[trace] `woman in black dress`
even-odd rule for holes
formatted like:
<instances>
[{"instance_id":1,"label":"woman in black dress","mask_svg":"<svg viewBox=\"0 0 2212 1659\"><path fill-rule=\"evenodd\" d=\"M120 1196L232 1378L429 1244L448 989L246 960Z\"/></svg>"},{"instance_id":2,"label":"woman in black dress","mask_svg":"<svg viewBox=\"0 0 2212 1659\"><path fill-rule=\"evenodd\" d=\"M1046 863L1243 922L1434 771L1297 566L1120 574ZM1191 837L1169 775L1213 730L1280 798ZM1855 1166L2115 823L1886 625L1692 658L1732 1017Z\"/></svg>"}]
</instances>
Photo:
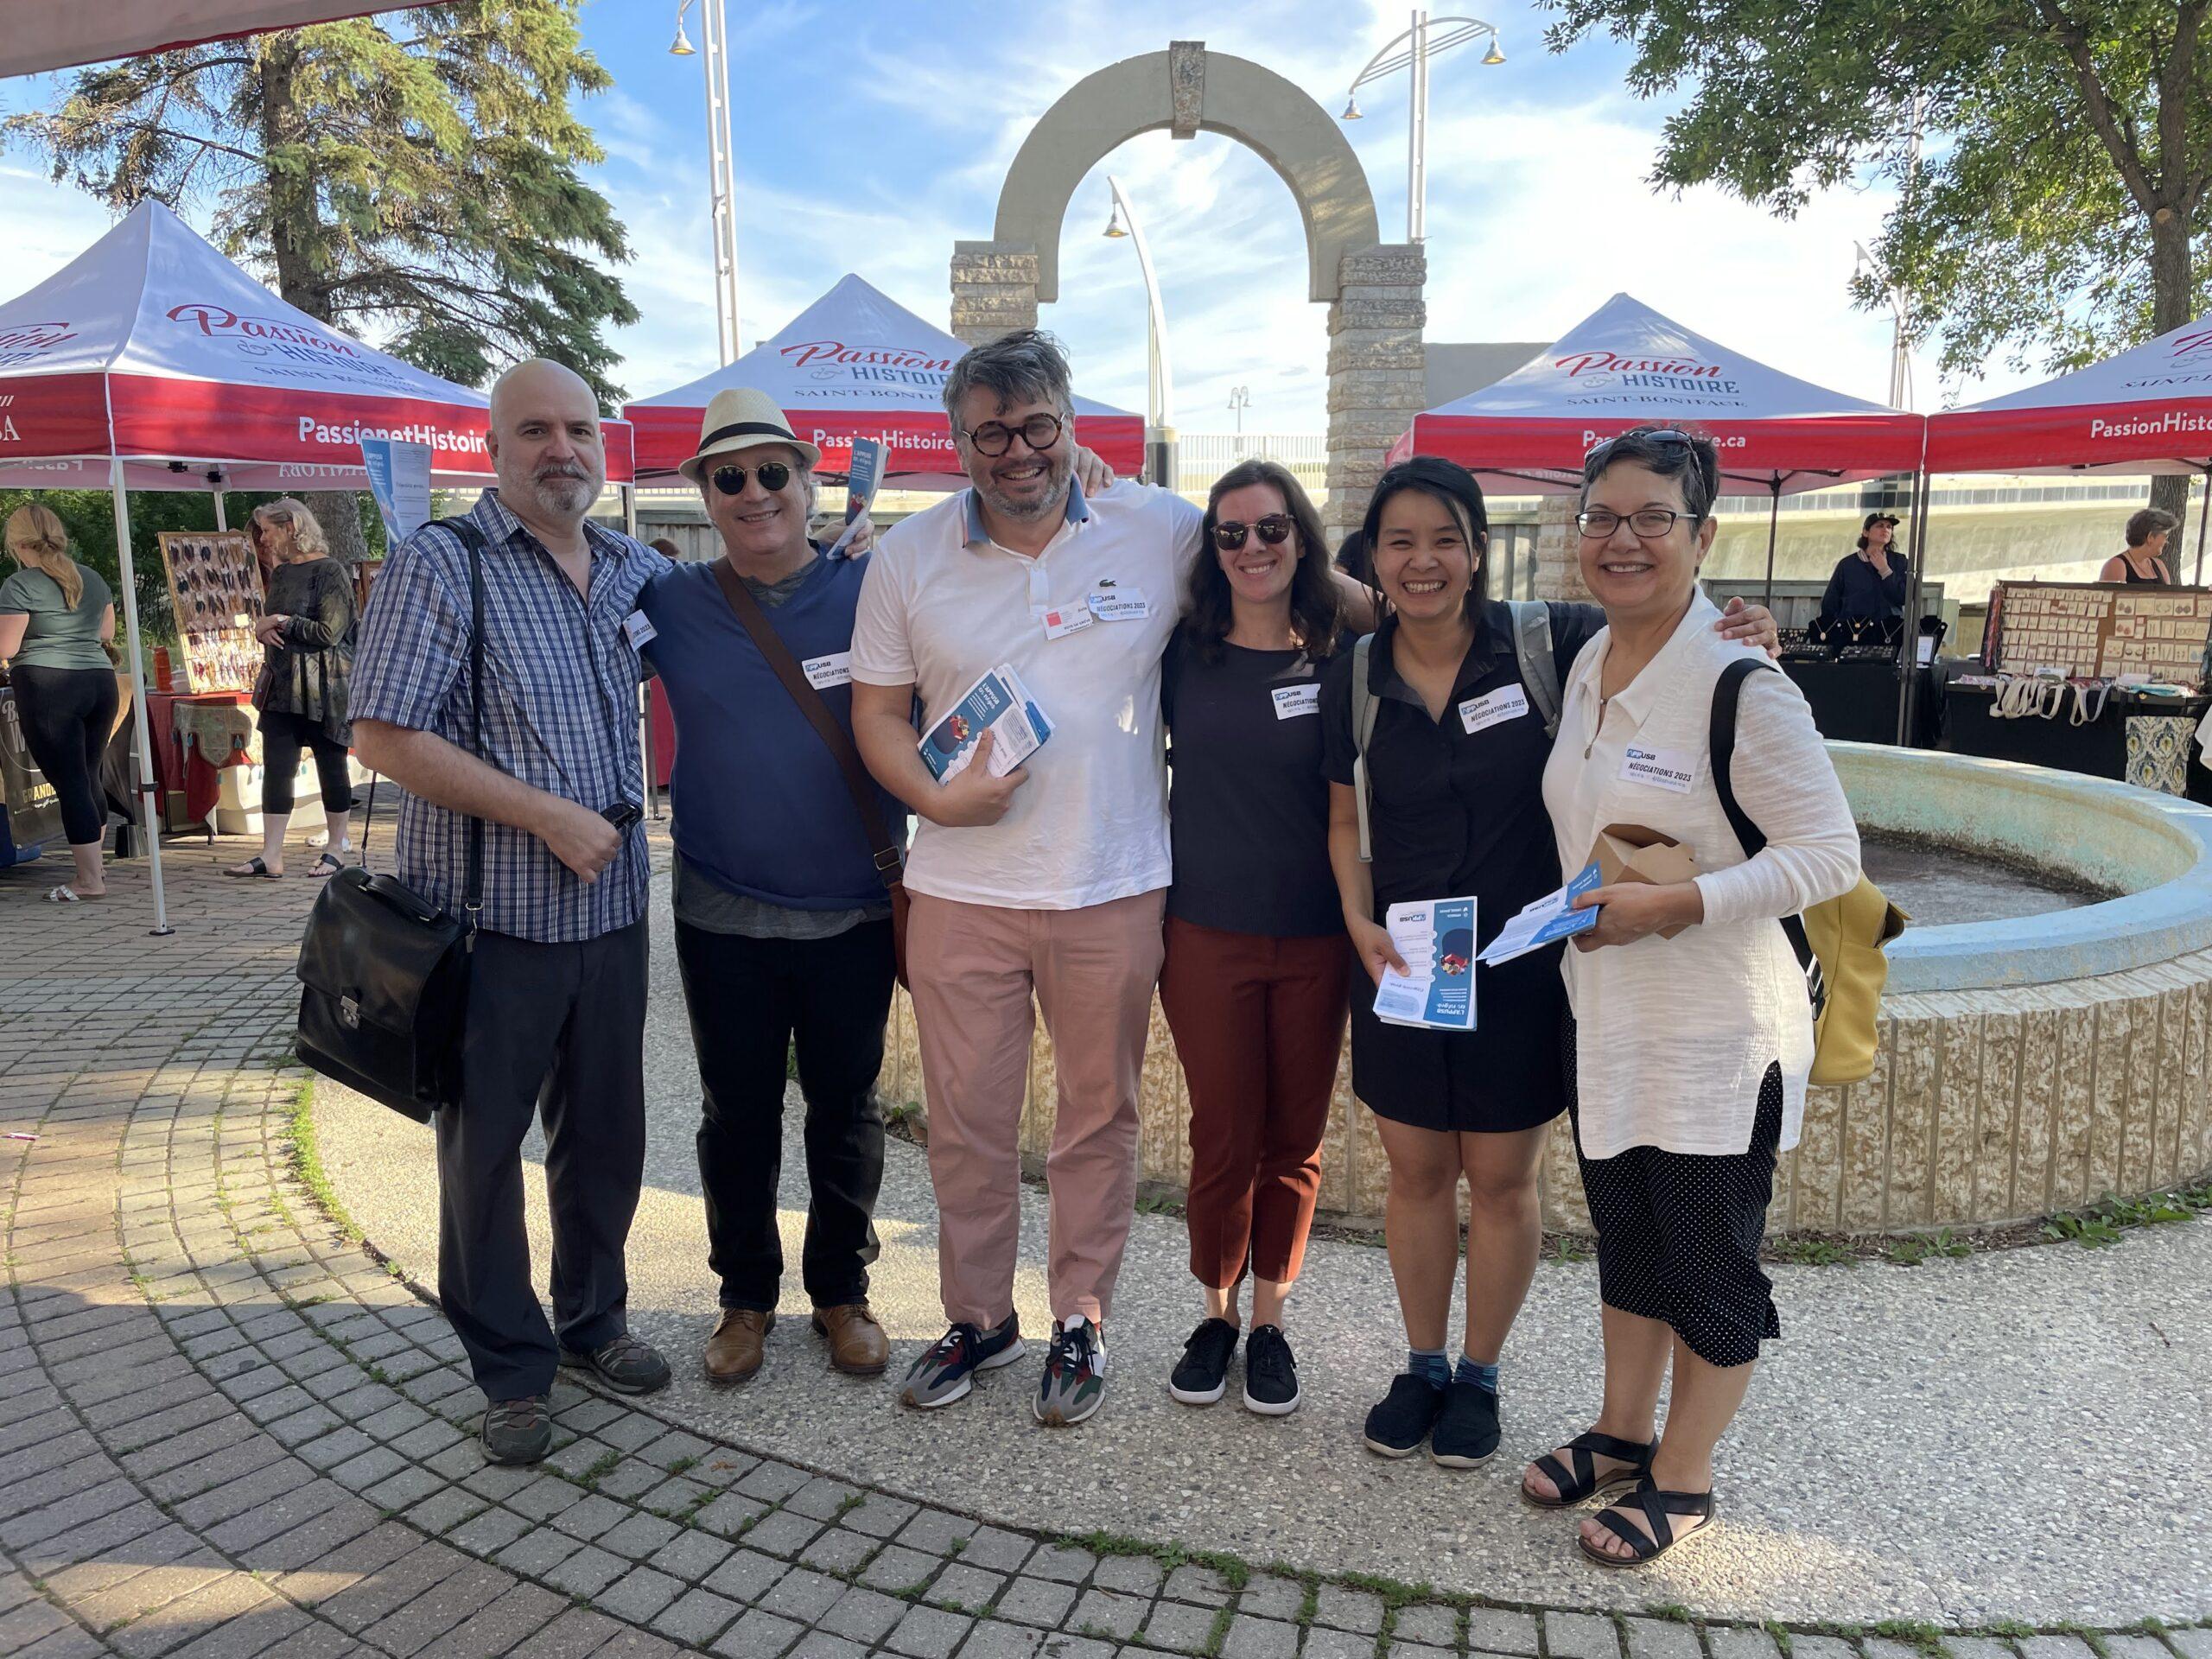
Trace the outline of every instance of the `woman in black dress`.
<instances>
[{"instance_id":1,"label":"woman in black dress","mask_svg":"<svg viewBox=\"0 0 2212 1659\"><path fill-rule=\"evenodd\" d=\"M1347 928L1364 973L1354 975L1351 1035L1354 1093L1375 1115L1390 1168L1385 1234L1408 1341L1408 1368L1365 1420L1364 1443L1381 1456L1402 1457L1428 1443L1433 1461L1468 1468L1491 1457L1499 1443L1498 1359L1531 1280L1541 1243L1537 1174L1548 1126L1566 1107L1558 1037L1566 1003L1556 945L1496 967L1475 966L1476 1029L1466 1033L1385 1024L1374 1014L1375 986L1387 969L1404 967L1382 922L1391 903L1473 895L1478 950L1521 908L1559 887L1561 875L1541 789L1563 684L1580 649L1605 624L1597 607L1565 604L1517 606L1484 597L1487 513L1477 480L1452 461L1418 455L1389 469L1377 485L1363 522L1376 581L1391 611L1368 647L1367 682L1376 715L1363 753L1370 793L1371 864L1361 857L1355 762L1360 756L1352 693L1357 652L1340 650L1323 680L1324 772L1331 785L1330 848ZM1469 1187L1466 1317L1458 1355L1447 1353L1446 1326L1459 1255L1456 1192L1463 1178ZM1732 602L1721 632L1771 645L1772 616Z\"/></svg>"},{"instance_id":2,"label":"woman in black dress","mask_svg":"<svg viewBox=\"0 0 2212 1659\"><path fill-rule=\"evenodd\" d=\"M303 747L313 753L322 798L328 842L309 874L325 877L340 868L340 855L348 849L352 790L347 761L352 734L347 712L356 620L350 571L330 556L324 531L305 504L288 497L256 508L248 531L269 575L263 614L255 620L254 632L267 653L253 695L264 750L263 853L225 871L234 877L280 877L283 873L283 841L294 806L294 783Z\"/></svg>"}]
</instances>

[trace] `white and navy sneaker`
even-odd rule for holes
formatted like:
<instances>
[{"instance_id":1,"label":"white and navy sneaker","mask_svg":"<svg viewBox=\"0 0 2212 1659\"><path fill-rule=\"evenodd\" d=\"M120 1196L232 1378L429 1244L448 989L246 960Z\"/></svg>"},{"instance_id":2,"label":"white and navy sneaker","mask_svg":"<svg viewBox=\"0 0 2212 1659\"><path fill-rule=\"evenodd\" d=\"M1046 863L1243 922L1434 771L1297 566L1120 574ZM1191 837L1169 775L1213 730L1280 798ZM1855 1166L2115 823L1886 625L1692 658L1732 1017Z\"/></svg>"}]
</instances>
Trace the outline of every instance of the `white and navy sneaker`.
<instances>
[{"instance_id":1,"label":"white and navy sneaker","mask_svg":"<svg viewBox=\"0 0 2212 1659\"><path fill-rule=\"evenodd\" d=\"M1047 1427L1070 1427L1096 1413L1103 1400L1105 1359L1101 1328L1079 1314L1069 1321L1054 1323L1052 1342L1038 1394L1032 1406L1036 1421Z\"/></svg>"},{"instance_id":2,"label":"white and navy sneaker","mask_svg":"<svg viewBox=\"0 0 2212 1659\"><path fill-rule=\"evenodd\" d=\"M1018 1313L1010 1313L1004 1322L987 1332L969 1322L956 1323L912 1364L899 1394L902 1403L918 1409L932 1409L961 1400L971 1392L975 1374L1010 1364L1022 1357L1027 1351L1019 1332Z\"/></svg>"}]
</instances>

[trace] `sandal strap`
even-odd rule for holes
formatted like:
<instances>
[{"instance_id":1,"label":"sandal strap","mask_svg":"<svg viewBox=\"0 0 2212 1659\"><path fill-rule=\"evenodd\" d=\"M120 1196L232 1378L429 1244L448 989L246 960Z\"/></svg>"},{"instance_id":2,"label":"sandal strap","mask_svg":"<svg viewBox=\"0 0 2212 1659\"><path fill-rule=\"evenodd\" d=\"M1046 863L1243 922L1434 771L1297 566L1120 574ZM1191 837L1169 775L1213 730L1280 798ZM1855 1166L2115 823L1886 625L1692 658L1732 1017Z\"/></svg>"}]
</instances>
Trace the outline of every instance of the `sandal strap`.
<instances>
[{"instance_id":1,"label":"sandal strap","mask_svg":"<svg viewBox=\"0 0 2212 1659\"><path fill-rule=\"evenodd\" d=\"M1593 1430L1580 1435L1567 1444L1568 1451L1583 1451L1630 1464L1641 1469L1648 1465L1655 1449L1654 1442L1633 1442Z\"/></svg>"},{"instance_id":2,"label":"sandal strap","mask_svg":"<svg viewBox=\"0 0 2212 1659\"><path fill-rule=\"evenodd\" d=\"M1575 1502L1579 1495L1586 1495L1594 1481L1594 1467L1586 1451L1571 1446L1563 1448L1570 1452L1574 1466L1572 1474L1554 1453L1548 1452L1533 1460L1532 1467L1551 1481L1558 1501Z\"/></svg>"},{"instance_id":3,"label":"sandal strap","mask_svg":"<svg viewBox=\"0 0 2212 1659\"><path fill-rule=\"evenodd\" d=\"M1620 1501L1599 1514L1595 1519L1629 1545L1637 1560L1647 1560L1670 1548L1677 1540L1670 1516L1709 1517L1714 1506L1712 1491L1694 1493L1659 1490L1647 1477L1629 1498ZM1648 1535L1616 1514L1632 1508L1643 1514L1649 1529Z\"/></svg>"},{"instance_id":4,"label":"sandal strap","mask_svg":"<svg viewBox=\"0 0 2212 1659\"><path fill-rule=\"evenodd\" d=\"M1625 1463L1640 1474L1647 1468L1654 1449L1653 1444L1632 1442L1593 1430L1580 1434L1558 1449L1571 1459L1572 1473L1555 1453L1546 1453L1534 1460L1532 1466L1551 1481L1560 1502L1577 1503L1596 1490L1599 1482L1595 1469L1595 1458L1600 1456Z\"/></svg>"},{"instance_id":5,"label":"sandal strap","mask_svg":"<svg viewBox=\"0 0 2212 1659\"><path fill-rule=\"evenodd\" d=\"M1662 1518L1656 1524L1666 1535L1664 1541L1656 1541L1657 1533L1648 1535L1617 1512L1636 1500L1629 1499L1598 1513L1594 1519L1630 1548L1634 1560L1640 1561L1649 1560L1673 1542L1672 1529Z\"/></svg>"}]
</instances>

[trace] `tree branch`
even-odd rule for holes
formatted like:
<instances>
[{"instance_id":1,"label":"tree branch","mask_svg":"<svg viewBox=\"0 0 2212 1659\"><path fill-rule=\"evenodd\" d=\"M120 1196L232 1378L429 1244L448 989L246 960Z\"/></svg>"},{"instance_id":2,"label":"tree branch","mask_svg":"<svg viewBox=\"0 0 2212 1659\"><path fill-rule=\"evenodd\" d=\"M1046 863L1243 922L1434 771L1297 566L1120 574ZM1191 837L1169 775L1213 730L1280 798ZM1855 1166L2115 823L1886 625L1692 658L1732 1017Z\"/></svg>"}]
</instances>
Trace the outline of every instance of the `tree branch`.
<instances>
[{"instance_id":1,"label":"tree branch","mask_svg":"<svg viewBox=\"0 0 2212 1659\"><path fill-rule=\"evenodd\" d=\"M2202 25L2209 0L2189 0L2179 8L2173 46L2161 62L2158 79L2158 122L2162 178L2168 196L2167 206L2176 206L2187 193L2188 151L2188 125L2191 88Z\"/></svg>"},{"instance_id":2,"label":"tree branch","mask_svg":"<svg viewBox=\"0 0 2212 1659\"><path fill-rule=\"evenodd\" d=\"M2088 37L2081 27L2066 16L2056 0L2036 0L2037 10L2055 34L2075 67L2091 121L2112 156L2130 194L2146 213L2154 213L2160 205L2157 191L2144 166L2139 149L2115 111L2095 67Z\"/></svg>"}]
</instances>

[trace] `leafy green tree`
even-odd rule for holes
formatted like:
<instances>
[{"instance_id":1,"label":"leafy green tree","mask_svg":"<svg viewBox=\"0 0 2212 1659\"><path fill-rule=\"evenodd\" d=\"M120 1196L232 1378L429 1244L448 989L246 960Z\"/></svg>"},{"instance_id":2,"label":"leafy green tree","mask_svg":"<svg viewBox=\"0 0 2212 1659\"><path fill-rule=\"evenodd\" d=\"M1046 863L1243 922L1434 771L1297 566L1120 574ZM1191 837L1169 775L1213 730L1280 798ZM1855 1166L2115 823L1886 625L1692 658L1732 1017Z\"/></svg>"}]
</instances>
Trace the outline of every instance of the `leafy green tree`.
<instances>
[{"instance_id":1,"label":"leafy green tree","mask_svg":"<svg viewBox=\"0 0 2212 1659\"><path fill-rule=\"evenodd\" d=\"M1603 32L1634 49L1630 86L1643 97L1687 92L1688 104L1668 120L1651 182L1670 189L1711 182L1788 216L1819 191L1880 176L1900 193L1871 250L1876 269L1853 283L1863 307L1885 306L1891 288L1906 296L1916 338L1936 340L1944 372L1974 372L1992 361L2060 372L2185 323L2208 308L2206 189L2212 185L2212 43L2205 39L2209 0L1543 0L1559 16L1547 40L1556 52ZM2160 480L2152 499L2178 512L2184 480Z\"/></svg>"},{"instance_id":2,"label":"leafy green tree","mask_svg":"<svg viewBox=\"0 0 2212 1659\"><path fill-rule=\"evenodd\" d=\"M4 133L45 153L54 169L122 213L150 197L181 209L195 201L212 204L216 242L300 309L451 380L479 387L503 364L535 354L555 358L581 372L610 406L624 395L607 378L618 359L602 331L639 315L608 266L630 257L626 235L607 200L577 176L602 153L569 101L611 86L608 72L580 44L576 0L459 0L420 10L284 30L162 53L77 73L58 105L8 119ZM341 553L359 557L352 505L326 494L311 499Z\"/></svg>"}]
</instances>

